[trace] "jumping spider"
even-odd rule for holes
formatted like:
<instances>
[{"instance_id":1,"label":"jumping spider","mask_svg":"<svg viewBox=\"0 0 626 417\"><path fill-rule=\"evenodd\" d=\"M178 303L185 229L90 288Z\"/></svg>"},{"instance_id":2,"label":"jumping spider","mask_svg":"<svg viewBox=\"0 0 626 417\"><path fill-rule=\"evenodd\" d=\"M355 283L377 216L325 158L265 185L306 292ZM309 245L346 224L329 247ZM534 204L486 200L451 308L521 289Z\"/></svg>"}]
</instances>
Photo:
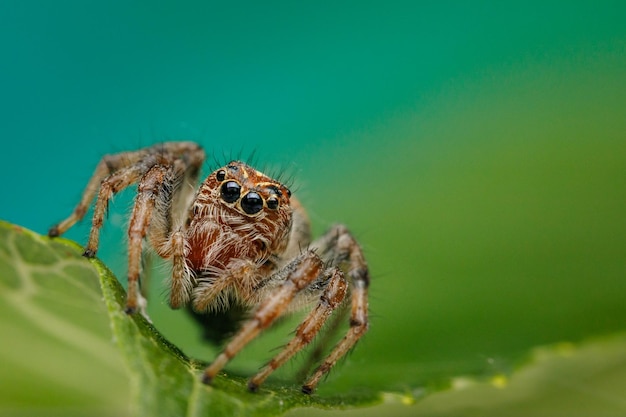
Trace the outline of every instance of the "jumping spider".
<instances>
[{"instance_id":1,"label":"jumping spider","mask_svg":"<svg viewBox=\"0 0 626 417\"><path fill-rule=\"evenodd\" d=\"M144 238L157 254L172 263L169 303L175 309L187 305L199 313L229 310L236 304L249 310L250 314L219 355L204 371L202 381L209 384L223 367L248 343L285 313L307 305L311 310L298 327L293 338L271 361L249 380L248 388L254 392L266 378L312 340L332 313L347 300L351 299L349 330L301 387L304 393L312 393L320 380L355 344L367 329L369 272L361 248L344 225L335 225L319 239L310 243L310 225L304 209L286 186L240 161L233 161L211 173L196 192L194 186L205 158L203 148L192 142L168 142L139 150L104 156L87 185L79 203L70 216L50 229L49 236L60 236L85 215L95 196L92 225L84 256L95 257L99 243L99 235L110 200L114 194L135 183L138 187L128 231L128 291L125 312L134 314L145 302L139 290L142 249Z\"/></svg>"}]
</instances>

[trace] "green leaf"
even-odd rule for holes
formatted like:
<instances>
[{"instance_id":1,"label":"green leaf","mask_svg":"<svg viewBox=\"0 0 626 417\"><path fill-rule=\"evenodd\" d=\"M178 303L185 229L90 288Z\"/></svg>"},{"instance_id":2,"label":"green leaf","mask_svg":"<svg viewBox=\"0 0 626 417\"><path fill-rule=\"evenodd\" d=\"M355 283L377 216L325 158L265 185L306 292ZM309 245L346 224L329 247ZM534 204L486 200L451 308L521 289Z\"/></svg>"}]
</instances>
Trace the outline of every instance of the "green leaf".
<instances>
[{"instance_id":1,"label":"green leaf","mask_svg":"<svg viewBox=\"0 0 626 417\"><path fill-rule=\"evenodd\" d=\"M128 413L130 383L122 355L114 344L108 309L103 300L97 271L80 254L78 246L62 240L50 241L21 228L0 222L0 334L3 341L0 345L0 415L49 415L63 411L64 415L107 414L124 415Z\"/></svg>"},{"instance_id":2,"label":"green leaf","mask_svg":"<svg viewBox=\"0 0 626 417\"><path fill-rule=\"evenodd\" d=\"M352 415L362 417L388 415L396 417L409 416L483 416L568 416L626 416L626 333L590 340L577 345L564 343L533 349L524 364L511 374L496 374L483 378L460 376L452 379L448 389L429 393L419 389L403 394L386 394L385 403L368 409L342 412L313 412L309 410L300 410L290 413L290 417L304 417L318 415L327 417Z\"/></svg>"},{"instance_id":3,"label":"green leaf","mask_svg":"<svg viewBox=\"0 0 626 417\"><path fill-rule=\"evenodd\" d=\"M123 288L106 266L96 259L88 260L81 256L81 247L67 240L46 238L17 226L0 221L0 333L3 341L0 345L0 415L65 415L197 416L220 415L275 416L288 412L289 416L336 415L482 415L533 415L560 412L569 415L624 415L626 407L626 334L615 334L574 344L566 343L534 348L526 353L526 359L517 363L511 360L492 366L489 371L464 372L462 366L457 368L457 376L450 378L451 370L428 371L416 361L415 370L397 369L393 362L366 364L358 369L351 368L349 373L369 382L384 374L383 381L390 381L390 375L414 373L424 382L399 385L386 383L378 390L349 389L332 383L318 395L304 396L293 383L272 381L257 394L246 392L246 377L228 373L219 377L211 388L201 384L198 377L204 364L190 358L165 339L157 329L141 316L128 317L123 311L125 296Z\"/></svg>"},{"instance_id":4,"label":"green leaf","mask_svg":"<svg viewBox=\"0 0 626 417\"><path fill-rule=\"evenodd\" d=\"M0 335L11 343L3 343L0 352L5 367L0 371L0 414L31 414L36 410L38 415L74 412L78 415L94 414L164 416L244 415L278 415L293 407L341 407L361 405L380 401L378 394L366 393L329 397L305 396L295 384L288 387L268 384L259 393L253 394L246 391L246 378L237 376L219 377L210 388L200 382L199 375L204 364L192 360L164 338L146 319L139 315L130 317L123 312L125 297L124 289L106 266L96 259L88 260L81 256L81 246L64 239L51 239L0 221L0 282L3 301L0 305Z\"/></svg>"}]
</instances>

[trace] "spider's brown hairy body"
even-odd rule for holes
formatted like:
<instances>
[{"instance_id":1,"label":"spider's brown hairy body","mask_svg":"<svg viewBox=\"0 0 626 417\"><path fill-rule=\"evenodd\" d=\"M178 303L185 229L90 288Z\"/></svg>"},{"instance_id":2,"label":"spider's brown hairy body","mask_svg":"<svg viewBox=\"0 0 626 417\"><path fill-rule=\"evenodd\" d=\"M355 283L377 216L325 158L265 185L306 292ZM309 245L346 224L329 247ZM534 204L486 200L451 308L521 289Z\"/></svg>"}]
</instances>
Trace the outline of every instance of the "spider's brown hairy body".
<instances>
[{"instance_id":1,"label":"spider's brown hairy body","mask_svg":"<svg viewBox=\"0 0 626 417\"><path fill-rule=\"evenodd\" d=\"M290 192L286 187L240 161L232 161L225 167L208 176L200 187L193 206L187 233L189 251L186 257L190 267L196 273L197 279L193 308L199 312L209 309L223 308L230 298L234 298L243 304L256 304L259 291L254 291L263 274L286 249L292 221L292 209L290 205ZM239 198L231 202L224 200L224 188L229 188L233 195L239 194ZM219 303L212 298L212 293L219 297ZM277 203L276 208L268 209L268 201L270 206ZM235 284L239 291L233 292ZM222 284L215 284L219 278Z\"/></svg>"},{"instance_id":2,"label":"spider's brown hairy body","mask_svg":"<svg viewBox=\"0 0 626 417\"><path fill-rule=\"evenodd\" d=\"M63 233L84 216L94 197L95 201L91 232L84 256L95 256L99 243L99 234L111 196L126 187L138 183L137 194L129 225L127 313L132 314L146 303L138 289L143 241L147 241L161 257L171 262L170 305L175 309L189 304L198 313L229 310L232 302L250 310L250 316L202 376L204 383L210 383L223 367L249 342L281 316L297 307L310 306L310 310L296 330L294 337L269 363L250 380L249 389L254 392L267 377L313 339L334 311L350 312L349 330L303 385L302 391L311 394L321 379L367 330L369 272L361 248L345 226L337 225L311 243L309 222L303 208L285 185L240 161L233 161L209 174L196 192L194 185L205 156L203 150L194 142L170 142L139 150L102 157L78 205L69 217L49 230L52 237ZM351 309L338 309L347 299L351 300ZM312 357L311 364L320 358ZM339 313L335 320L344 318Z\"/></svg>"},{"instance_id":3,"label":"spider's brown hairy body","mask_svg":"<svg viewBox=\"0 0 626 417\"><path fill-rule=\"evenodd\" d=\"M271 182L269 178L240 162L236 161L230 163L225 171L229 174L225 178L231 181L237 181L241 186L241 195L247 195L249 191L262 195L265 200L272 195L283 200L277 210L263 210L251 215L244 212L239 200L230 204L223 202L220 196L220 188L215 176L209 176L201 186L192 209L193 213L188 230L191 250L188 258L196 271L212 267L226 268L231 260L241 258L254 260L258 262L268 259L271 253L283 253L291 227L292 211L289 202L288 191L280 184ZM275 193L275 189L279 190L280 194Z\"/></svg>"}]
</instances>

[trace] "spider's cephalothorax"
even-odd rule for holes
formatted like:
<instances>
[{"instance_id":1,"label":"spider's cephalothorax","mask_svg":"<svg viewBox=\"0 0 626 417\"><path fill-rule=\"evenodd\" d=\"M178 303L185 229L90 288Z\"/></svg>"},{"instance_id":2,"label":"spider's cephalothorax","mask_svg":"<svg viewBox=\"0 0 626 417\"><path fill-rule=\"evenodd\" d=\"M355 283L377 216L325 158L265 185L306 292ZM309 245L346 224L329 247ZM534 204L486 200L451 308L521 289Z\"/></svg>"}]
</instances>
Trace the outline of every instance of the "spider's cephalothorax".
<instances>
[{"instance_id":1,"label":"spider's cephalothorax","mask_svg":"<svg viewBox=\"0 0 626 417\"><path fill-rule=\"evenodd\" d=\"M95 257L99 241L99 234L109 202L113 194L134 183L139 184L129 226L128 289L126 312L133 313L145 303L138 288L143 243L145 238L160 256L171 261L170 305L175 309L189 304L198 314L233 309L232 301L250 312L249 317L210 366L204 372L203 381L208 384L234 355L279 317L295 308L309 305L310 311L298 327L292 340L260 371L250 380L249 387L253 392L275 370L311 341L334 311L350 312L349 330L302 386L303 393L311 393L321 379L367 330L367 293L369 285L369 273L361 248L344 225L335 225L324 235L311 243L309 222L304 210L286 186L240 161L233 161L211 173L196 192L194 185L205 156L202 149L193 142L170 142L135 151L105 156L98 165L75 210L69 217L50 229L49 236L59 236L84 216L96 196L91 230L84 256ZM309 363L317 361L321 350L315 350ZM349 309L338 309L346 300L351 300Z\"/></svg>"},{"instance_id":2,"label":"spider's cephalothorax","mask_svg":"<svg viewBox=\"0 0 626 417\"><path fill-rule=\"evenodd\" d=\"M192 208L192 215L188 233L191 250L188 258L195 270L218 265L228 268L228 263L234 259L249 259L261 263L273 254L282 253L285 249L292 219L292 210L290 204L290 191L284 186L241 162L233 161L225 167L216 171L207 178L201 186Z\"/></svg>"},{"instance_id":3,"label":"spider's cephalothorax","mask_svg":"<svg viewBox=\"0 0 626 417\"><path fill-rule=\"evenodd\" d=\"M197 280L193 298L193 309L199 312L210 309L223 308L230 298L235 298L246 304L257 303L257 286L286 249L292 222L291 193L288 188L240 161L232 161L226 166L215 171L202 183L192 207L186 234L189 248L187 261ZM173 299L173 305L178 306L177 300Z\"/></svg>"}]
</instances>

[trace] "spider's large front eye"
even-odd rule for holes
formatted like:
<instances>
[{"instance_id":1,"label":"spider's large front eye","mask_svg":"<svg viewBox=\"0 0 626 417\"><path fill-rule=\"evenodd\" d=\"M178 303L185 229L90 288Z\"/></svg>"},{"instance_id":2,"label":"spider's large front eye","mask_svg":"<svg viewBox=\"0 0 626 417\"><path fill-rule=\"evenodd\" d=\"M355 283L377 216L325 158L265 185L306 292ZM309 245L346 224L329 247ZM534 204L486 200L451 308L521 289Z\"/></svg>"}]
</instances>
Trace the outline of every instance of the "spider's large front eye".
<instances>
[{"instance_id":1,"label":"spider's large front eye","mask_svg":"<svg viewBox=\"0 0 626 417\"><path fill-rule=\"evenodd\" d=\"M263 201L259 194L255 192L250 192L244 196L241 201L241 206L247 214L254 214L260 211L263 207Z\"/></svg>"},{"instance_id":2,"label":"spider's large front eye","mask_svg":"<svg viewBox=\"0 0 626 417\"><path fill-rule=\"evenodd\" d=\"M222 199L228 203L232 203L238 200L240 196L241 186L237 182L233 181L228 181L221 186L221 195Z\"/></svg>"}]
</instances>

